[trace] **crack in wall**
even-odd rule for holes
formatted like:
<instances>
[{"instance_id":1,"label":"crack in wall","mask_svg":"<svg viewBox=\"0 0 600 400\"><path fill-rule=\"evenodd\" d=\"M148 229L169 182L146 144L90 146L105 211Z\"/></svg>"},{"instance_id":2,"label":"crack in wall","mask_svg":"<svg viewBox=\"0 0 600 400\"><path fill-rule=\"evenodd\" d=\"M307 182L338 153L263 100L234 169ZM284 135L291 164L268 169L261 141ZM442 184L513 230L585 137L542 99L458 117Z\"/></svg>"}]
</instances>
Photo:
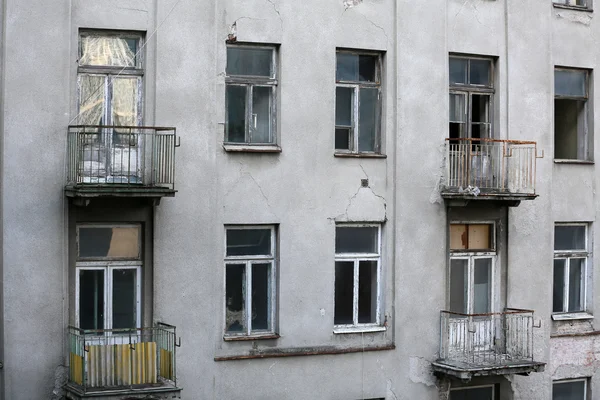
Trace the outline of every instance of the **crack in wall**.
<instances>
[{"instance_id":1,"label":"crack in wall","mask_svg":"<svg viewBox=\"0 0 600 400\"><path fill-rule=\"evenodd\" d=\"M283 29L283 22L282 17L279 10L278 9L275 4L273 0L264 0L267 2L271 4L274 10L277 14L280 21L281 28Z\"/></svg>"},{"instance_id":2,"label":"crack in wall","mask_svg":"<svg viewBox=\"0 0 600 400\"><path fill-rule=\"evenodd\" d=\"M372 21L365 15L361 13L357 13L360 15L367 21L372 25L381 30L384 35L386 38L386 43L389 43L389 38L384 28L376 24Z\"/></svg>"}]
</instances>

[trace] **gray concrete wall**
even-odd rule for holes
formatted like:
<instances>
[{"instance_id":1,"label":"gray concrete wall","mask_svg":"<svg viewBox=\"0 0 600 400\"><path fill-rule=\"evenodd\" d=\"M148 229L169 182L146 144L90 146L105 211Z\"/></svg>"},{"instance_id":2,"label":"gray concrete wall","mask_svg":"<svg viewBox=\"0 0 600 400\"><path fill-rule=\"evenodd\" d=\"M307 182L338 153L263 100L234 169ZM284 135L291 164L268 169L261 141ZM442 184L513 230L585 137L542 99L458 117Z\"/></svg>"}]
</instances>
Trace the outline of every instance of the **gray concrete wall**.
<instances>
[{"instance_id":1,"label":"gray concrete wall","mask_svg":"<svg viewBox=\"0 0 600 400\"><path fill-rule=\"evenodd\" d=\"M183 145L177 149L177 196L163 200L154 215L154 319L176 325L183 345L178 351L178 376L184 399L356 399L382 397L389 399L447 399L449 382L436 380L429 370L439 348L439 311L446 308L447 225L451 217L439 193L448 123L448 53L483 55L495 57L495 138L535 140L546 156L537 162L537 199L508 210L506 231L508 251L502 266L506 281L506 306L536 310L535 358L548 364L546 372L524 377L476 381L472 384L499 383L503 399L549 399L553 379L593 376L592 389L600 392L596 354L597 340L592 336L576 336L599 329L594 321L575 324L552 321L552 244L554 221L594 221L600 207L595 194L599 178L594 165L555 164L553 160L553 65L596 68L598 52L593 50L599 27L591 13L553 8L549 0L456 0L272 1L125 0L117 3L80 0L51 5L41 1L5 0L4 81L2 202L4 255L5 397L14 400L52 398L56 373L66 362L62 344L70 313L69 298L67 206L63 193L67 126L76 114L77 39L80 28L145 31L144 121L146 125L176 126ZM224 308L224 225L277 223L279 240L278 339L248 342L223 342ZM228 153L223 150L225 41L232 34L240 41L279 45L278 134L281 154ZM334 234L336 221L382 221L383 311L388 325L384 333L333 334ZM339 47L383 51L384 59L382 158L333 158L335 51ZM308 349L390 346L395 350L349 354L216 362L213 358L248 354L254 349ZM592 296L591 309L600 309L599 296ZM593 102L594 115L600 115L600 102ZM593 274L594 286L599 287L600 274ZM370 180L368 188L361 188L361 178ZM592 223L594 238L600 235L598 226Z\"/></svg>"}]
</instances>

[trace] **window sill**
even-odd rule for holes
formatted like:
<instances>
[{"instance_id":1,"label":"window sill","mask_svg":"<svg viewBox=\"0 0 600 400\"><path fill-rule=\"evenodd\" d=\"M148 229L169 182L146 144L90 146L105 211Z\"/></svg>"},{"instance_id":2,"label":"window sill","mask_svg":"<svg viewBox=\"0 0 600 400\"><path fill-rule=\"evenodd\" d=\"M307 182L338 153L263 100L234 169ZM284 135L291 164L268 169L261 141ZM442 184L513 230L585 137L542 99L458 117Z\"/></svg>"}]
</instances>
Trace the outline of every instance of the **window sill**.
<instances>
[{"instance_id":1,"label":"window sill","mask_svg":"<svg viewBox=\"0 0 600 400\"><path fill-rule=\"evenodd\" d=\"M577 11L589 12L593 12L593 9L588 7L582 6L577 6L562 4L553 3L553 7L556 8L561 9L565 9Z\"/></svg>"},{"instance_id":2,"label":"window sill","mask_svg":"<svg viewBox=\"0 0 600 400\"><path fill-rule=\"evenodd\" d=\"M589 320L594 319L594 315L584 312L575 312L571 313L568 313L552 314L552 320L557 321L583 320Z\"/></svg>"},{"instance_id":3,"label":"window sill","mask_svg":"<svg viewBox=\"0 0 600 400\"><path fill-rule=\"evenodd\" d=\"M243 341L266 340L271 340L280 338L280 334L267 333L269 334L258 334L242 336L223 336L223 340L226 341Z\"/></svg>"},{"instance_id":4,"label":"window sill","mask_svg":"<svg viewBox=\"0 0 600 400\"><path fill-rule=\"evenodd\" d=\"M388 329L384 326L368 326L364 327L334 327L333 334L346 334L361 333L385 332Z\"/></svg>"},{"instance_id":5,"label":"window sill","mask_svg":"<svg viewBox=\"0 0 600 400\"><path fill-rule=\"evenodd\" d=\"M353 153L339 152L335 152L333 157L348 158L387 158L387 155L383 154L375 153Z\"/></svg>"},{"instance_id":6,"label":"window sill","mask_svg":"<svg viewBox=\"0 0 600 400\"><path fill-rule=\"evenodd\" d=\"M559 164L576 164L593 165L594 163L594 161L584 160L580 160L560 159L554 159L554 163Z\"/></svg>"},{"instance_id":7,"label":"window sill","mask_svg":"<svg viewBox=\"0 0 600 400\"><path fill-rule=\"evenodd\" d=\"M238 144L223 144L223 149L227 152L235 152L258 153L281 153L282 151L281 147L277 145L260 145Z\"/></svg>"}]
</instances>

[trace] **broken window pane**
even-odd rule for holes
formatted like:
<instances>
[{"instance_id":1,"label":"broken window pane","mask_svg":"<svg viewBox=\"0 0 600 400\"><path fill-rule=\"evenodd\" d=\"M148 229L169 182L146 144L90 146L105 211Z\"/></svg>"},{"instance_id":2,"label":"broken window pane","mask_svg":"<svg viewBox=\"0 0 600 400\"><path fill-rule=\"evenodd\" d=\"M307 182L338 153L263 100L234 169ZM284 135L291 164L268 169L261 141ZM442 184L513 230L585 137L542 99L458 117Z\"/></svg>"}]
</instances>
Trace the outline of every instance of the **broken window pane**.
<instances>
[{"instance_id":1,"label":"broken window pane","mask_svg":"<svg viewBox=\"0 0 600 400\"><path fill-rule=\"evenodd\" d=\"M563 382L554 383L552 391L552 400L586 400L586 388L585 381L581 379L581 381Z\"/></svg>"},{"instance_id":2,"label":"broken window pane","mask_svg":"<svg viewBox=\"0 0 600 400\"><path fill-rule=\"evenodd\" d=\"M104 322L104 270L79 270L79 328L89 330L105 329Z\"/></svg>"},{"instance_id":3,"label":"broken window pane","mask_svg":"<svg viewBox=\"0 0 600 400\"><path fill-rule=\"evenodd\" d=\"M472 59L470 61L470 72L469 83L475 85L480 85L491 86L491 79L490 75L491 71L491 64L490 60Z\"/></svg>"},{"instance_id":4,"label":"broken window pane","mask_svg":"<svg viewBox=\"0 0 600 400\"><path fill-rule=\"evenodd\" d=\"M586 240L585 236L586 228L584 225L555 225L554 250L580 250L585 251L586 247Z\"/></svg>"},{"instance_id":5,"label":"broken window pane","mask_svg":"<svg viewBox=\"0 0 600 400\"><path fill-rule=\"evenodd\" d=\"M554 139L555 159L586 159L586 144L585 139L587 125L586 116L586 102L582 101L567 99L555 99L554 106L554 115L555 135Z\"/></svg>"},{"instance_id":6,"label":"broken window pane","mask_svg":"<svg viewBox=\"0 0 600 400\"><path fill-rule=\"evenodd\" d=\"M254 86L252 92L252 96L251 143L272 143L273 141L271 133L271 113L272 91L272 87Z\"/></svg>"},{"instance_id":7,"label":"broken window pane","mask_svg":"<svg viewBox=\"0 0 600 400\"><path fill-rule=\"evenodd\" d=\"M271 255L271 229L236 229L227 229L226 238L227 236L227 245L226 256L240 256L263 255Z\"/></svg>"},{"instance_id":8,"label":"broken window pane","mask_svg":"<svg viewBox=\"0 0 600 400\"><path fill-rule=\"evenodd\" d=\"M355 54L352 54L340 52L336 56L336 81L359 81L359 56Z\"/></svg>"},{"instance_id":9,"label":"broken window pane","mask_svg":"<svg viewBox=\"0 0 600 400\"><path fill-rule=\"evenodd\" d=\"M112 287L112 315L113 329L130 329L136 327L136 314L137 304L136 285L137 287L136 275L137 271L134 269L114 269L112 272L113 276Z\"/></svg>"},{"instance_id":10,"label":"broken window pane","mask_svg":"<svg viewBox=\"0 0 600 400\"><path fill-rule=\"evenodd\" d=\"M377 78L377 64L378 56L363 55L359 55L359 81L364 82L376 82Z\"/></svg>"},{"instance_id":11,"label":"broken window pane","mask_svg":"<svg viewBox=\"0 0 600 400\"><path fill-rule=\"evenodd\" d=\"M474 259L474 266L473 311L476 314L488 313L491 312L490 302L491 300L491 280L492 276L491 271L492 262L491 258Z\"/></svg>"},{"instance_id":12,"label":"broken window pane","mask_svg":"<svg viewBox=\"0 0 600 400\"><path fill-rule=\"evenodd\" d=\"M79 227L78 232L78 243L79 257L86 258L132 258L136 259L140 257L140 246L139 236L140 232L139 227Z\"/></svg>"},{"instance_id":13,"label":"broken window pane","mask_svg":"<svg viewBox=\"0 0 600 400\"><path fill-rule=\"evenodd\" d=\"M243 143L247 140L245 138L246 122L246 107L247 87L239 85L227 85L226 90L227 118L227 141L233 143Z\"/></svg>"},{"instance_id":14,"label":"broken window pane","mask_svg":"<svg viewBox=\"0 0 600 400\"><path fill-rule=\"evenodd\" d=\"M582 282L584 271L584 259L569 259L569 277L568 312L583 311L582 292Z\"/></svg>"},{"instance_id":15,"label":"broken window pane","mask_svg":"<svg viewBox=\"0 0 600 400\"><path fill-rule=\"evenodd\" d=\"M553 312L563 312L564 297L565 275L565 259L554 259L553 287Z\"/></svg>"},{"instance_id":16,"label":"broken window pane","mask_svg":"<svg viewBox=\"0 0 600 400\"><path fill-rule=\"evenodd\" d=\"M81 56L79 61L79 65L105 66L112 67L136 67L136 55L138 43L138 39L132 38L123 38L115 36L107 36L87 35L81 37Z\"/></svg>"},{"instance_id":17,"label":"broken window pane","mask_svg":"<svg viewBox=\"0 0 600 400\"><path fill-rule=\"evenodd\" d=\"M463 250L468 248L468 233L466 224L450 224L450 250Z\"/></svg>"},{"instance_id":18,"label":"broken window pane","mask_svg":"<svg viewBox=\"0 0 600 400\"><path fill-rule=\"evenodd\" d=\"M343 324L353 324L353 307L354 270L354 263L351 261L337 261L335 264L335 301L334 322L336 325Z\"/></svg>"},{"instance_id":19,"label":"broken window pane","mask_svg":"<svg viewBox=\"0 0 600 400\"><path fill-rule=\"evenodd\" d=\"M358 311L358 323L375 323L377 316L377 261L360 261L359 264Z\"/></svg>"},{"instance_id":20,"label":"broken window pane","mask_svg":"<svg viewBox=\"0 0 600 400\"><path fill-rule=\"evenodd\" d=\"M346 227L338 226L336 229L336 253L378 253L378 227Z\"/></svg>"},{"instance_id":21,"label":"broken window pane","mask_svg":"<svg viewBox=\"0 0 600 400\"><path fill-rule=\"evenodd\" d=\"M252 308L251 327L252 331L262 330L266 330L270 329L270 316L271 312L270 307L270 299L271 295L270 288L270 263L252 264Z\"/></svg>"},{"instance_id":22,"label":"broken window pane","mask_svg":"<svg viewBox=\"0 0 600 400\"><path fill-rule=\"evenodd\" d=\"M587 84L587 71L581 70L569 70L555 69L554 79L555 83L555 96L587 97L587 92L586 88Z\"/></svg>"},{"instance_id":23,"label":"broken window pane","mask_svg":"<svg viewBox=\"0 0 600 400\"><path fill-rule=\"evenodd\" d=\"M245 298L246 294L245 275L245 264L226 264L226 332L246 332L246 321Z\"/></svg>"},{"instance_id":24,"label":"broken window pane","mask_svg":"<svg viewBox=\"0 0 600 400\"><path fill-rule=\"evenodd\" d=\"M468 248L472 250L484 250L493 249L492 242L492 224L468 224Z\"/></svg>"},{"instance_id":25,"label":"broken window pane","mask_svg":"<svg viewBox=\"0 0 600 400\"><path fill-rule=\"evenodd\" d=\"M375 151L375 147L377 132L376 132L378 124L377 122L378 116L378 89L374 88L360 88L359 123L358 151Z\"/></svg>"},{"instance_id":26,"label":"broken window pane","mask_svg":"<svg viewBox=\"0 0 600 400\"><path fill-rule=\"evenodd\" d=\"M468 259L450 259L450 312L461 313L467 314L468 310L467 305L468 297L467 293L468 289Z\"/></svg>"},{"instance_id":27,"label":"broken window pane","mask_svg":"<svg viewBox=\"0 0 600 400\"><path fill-rule=\"evenodd\" d=\"M449 68L450 84L467 84L467 69L468 61L467 59L450 57L449 62Z\"/></svg>"},{"instance_id":28,"label":"broken window pane","mask_svg":"<svg viewBox=\"0 0 600 400\"><path fill-rule=\"evenodd\" d=\"M227 62L226 71L227 75L257 76L270 77L273 75L272 65L273 55L273 50L269 49L244 47L227 47Z\"/></svg>"}]
</instances>

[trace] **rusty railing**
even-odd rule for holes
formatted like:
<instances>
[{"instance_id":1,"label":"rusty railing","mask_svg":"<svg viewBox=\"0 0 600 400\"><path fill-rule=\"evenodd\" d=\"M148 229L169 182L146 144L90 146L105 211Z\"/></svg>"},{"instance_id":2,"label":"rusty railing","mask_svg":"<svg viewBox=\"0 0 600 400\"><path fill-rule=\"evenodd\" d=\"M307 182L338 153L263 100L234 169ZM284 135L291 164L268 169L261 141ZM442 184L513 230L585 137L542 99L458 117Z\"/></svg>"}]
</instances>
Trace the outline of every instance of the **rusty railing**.
<instances>
[{"instance_id":1,"label":"rusty railing","mask_svg":"<svg viewBox=\"0 0 600 400\"><path fill-rule=\"evenodd\" d=\"M483 314L464 314L445 311L441 311L440 359L480 366L487 366L502 365L522 361L533 362L533 310L507 309L503 312Z\"/></svg>"},{"instance_id":2,"label":"rusty railing","mask_svg":"<svg viewBox=\"0 0 600 400\"><path fill-rule=\"evenodd\" d=\"M462 138L460 139L446 139L446 168L444 180L444 186L446 190L462 192L467 191L477 194L481 192L496 193L535 195L536 165L537 151L536 142L526 141L483 139Z\"/></svg>"},{"instance_id":3,"label":"rusty railing","mask_svg":"<svg viewBox=\"0 0 600 400\"><path fill-rule=\"evenodd\" d=\"M175 181L175 148L179 146L175 128L152 127L112 126L99 126L77 125L68 127L68 142L67 185L121 185L153 187L163 187L174 189Z\"/></svg>"},{"instance_id":4,"label":"rusty railing","mask_svg":"<svg viewBox=\"0 0 600 400\"><path fill-rule=\"evenodd\" d=\"M175 348L179 346L176 342L176 327L160 323L154 327L123 330L84 330L69 325L68 330L69 358L69 382L78 386L85 392L89 390L124 388L130 388L160 383L170 383L176 387L176 356Z\"/></svg>"}]
</instances>

